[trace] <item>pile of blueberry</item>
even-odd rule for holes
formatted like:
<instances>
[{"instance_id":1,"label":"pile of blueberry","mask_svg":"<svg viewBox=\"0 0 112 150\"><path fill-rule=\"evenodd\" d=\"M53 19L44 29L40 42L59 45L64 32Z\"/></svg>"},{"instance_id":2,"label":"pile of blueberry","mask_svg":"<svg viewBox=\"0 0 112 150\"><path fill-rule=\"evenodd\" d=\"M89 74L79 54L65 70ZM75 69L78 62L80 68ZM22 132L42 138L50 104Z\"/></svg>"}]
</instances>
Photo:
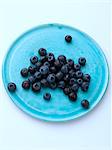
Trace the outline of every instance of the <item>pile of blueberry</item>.
<instances>
[{"instance_id":1,"label":"pile of blueberry","mask_svg":"<svg viewBox=\"0 0 112 150\"><path fill-rule=\"evenodd\" d=\"M91 78L89 74L85 74L81 71L81 67L84 67L86 63L86 59L84 57L80 57L77 64L71 59L67 59L64 55L60 55L56 58L53 53L48 53L46 49L44 48L40 48L38 51L40 58L39 58L36 56L32 56L30 59L31 65L27 68L23 68L20 72L23 78L28 78L22 82L22 88L26 89L27 90L31 88L33 92L40 92L41 88L44 87L44 88L47 87L53 89L60 88L64 94L68 96L70 101L74 102L77 98L77 93L79 88L81 88L81 90L85 92L88 90L90 81ZM8 90L12 92L14 92L16 89L16 84L11 82L8 85ZM85 108L89 108L89 101L84 99L84 100L81 101L81 105ZM51 99L51 94L49 93L45 93L43 96L44 99L48 101ZM69 43L72 41L72 37L69 35L68 34L65 38L65 41Z\"/></svg>"}]
</instances>

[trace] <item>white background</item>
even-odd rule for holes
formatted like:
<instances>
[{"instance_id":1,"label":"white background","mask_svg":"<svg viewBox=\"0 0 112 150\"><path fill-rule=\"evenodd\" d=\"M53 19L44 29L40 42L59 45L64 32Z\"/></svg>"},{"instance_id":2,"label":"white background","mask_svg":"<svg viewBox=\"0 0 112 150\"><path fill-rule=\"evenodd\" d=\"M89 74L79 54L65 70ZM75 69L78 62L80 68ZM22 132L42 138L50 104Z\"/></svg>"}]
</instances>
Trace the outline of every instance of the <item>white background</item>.
<instances>
[{"instance_id":1,"label":"white background","mask_svg":"<svg viewBox=\"0 0 112 150\"><path fill-rule=\"evenodd\" d=\"M25 114L16 107L12 102L6 93L2 81L1 72L0 75L0 150L52 150L56 149L63 150L67 149L70 150L106 150L110 150L110 98L110 84L106 93L101 102L92 112L82 118L64 123L49 123L34 119ZM110 4L109 0L92 2L82 1L78 2L71 0L72 1L56 0L58 1L42 0L36 1L32 0L30 1L26 0L17 2L5 0L0 2L0 70L1 68L2 60L8 48L15 39L26 30L31 28L40 24L54 22L66 24L76 27L85 32L91 36L99 43L103 50L107 58L108 62L110 62Z\"/></svg>"}]
</instances>

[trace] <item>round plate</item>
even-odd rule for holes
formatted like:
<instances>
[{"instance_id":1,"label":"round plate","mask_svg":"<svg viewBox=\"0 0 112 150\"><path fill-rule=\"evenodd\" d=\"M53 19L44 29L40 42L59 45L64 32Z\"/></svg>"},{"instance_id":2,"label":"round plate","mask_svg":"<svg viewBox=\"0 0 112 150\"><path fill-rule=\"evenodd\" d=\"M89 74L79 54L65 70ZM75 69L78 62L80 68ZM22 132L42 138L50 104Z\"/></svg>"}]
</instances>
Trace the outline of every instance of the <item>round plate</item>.
<instances>
[{"instance_id":1,"label":"round plate","mask_svg":"<svg viewBox=\"0 0 112 150\"><path fill-rule=\"evenodd\" d=\"M2 74L3 72L3 80L6 90L8 94L16 105L25 112L34 117L37 118L50 121L64 121L74 119L83 115L92 110L101 99L106 89L108 82L108 66L104 55L101 49L94 40L84 33L74 28L65 25L57 24L48 24L46 25L42 25L32 29L25 33L21 36L13 43L8 52L4 60ZM30 60L29 62L30 57L34 55L38 55L38 49L42 47L46 48L48 52L53 52L56 57L61 54L64 54L68 58L73 59L77 64L78 58L82 56L86 58L87 62L85 67L82 67L82 72L91 74L91 80L88 92L82 92L79 88L77 101L73 103L69 101L68 97L64 95L60 89L52 90L48 88L42 89L40 93L35 93L30 90L22 90L21 83L25 79L21 77L20 72L21 69L30 65ZM7 86L8 82L13 82L17 84L17 89L15 93L11 93L7 90ZM80 102L84 99L88 99L90 102L90 108L86 110L82 108ZM50 102L43 101L43 95L45 92L49 92L52 94L52 98ZM73 39L71 43L67 43L64 38L68 34L72 36Z\"/></svg>"}]
</instances>

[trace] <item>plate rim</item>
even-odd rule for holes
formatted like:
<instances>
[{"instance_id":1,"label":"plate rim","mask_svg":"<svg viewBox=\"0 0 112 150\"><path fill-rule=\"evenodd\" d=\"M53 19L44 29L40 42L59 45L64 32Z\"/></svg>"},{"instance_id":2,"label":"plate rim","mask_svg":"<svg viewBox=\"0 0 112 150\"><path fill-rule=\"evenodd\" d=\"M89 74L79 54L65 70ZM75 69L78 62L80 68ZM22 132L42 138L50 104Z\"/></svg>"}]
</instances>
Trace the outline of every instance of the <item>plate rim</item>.
<instances>
[{"instance_id":1,"label":"plate rim","mask_svg":"<svg viewBox=\"0 0 112 150\"><path fill-rule=\"evenodd\" d=\"M34 118L46 121L55 122L62 122L71 120L75 119L74 120L78 118L82 117L90 112L95 108L97 104L99 104L104 96L107 90L109 82L109 67L108 62L106 58L105 54L102 49L96 41L86 33L81 30L78 29L70 25L71 26L67 25L58 23L48 23L46 24L38 25L34 27L30 28L32 29L27 30L18 36L12 43L7 50L4 56L4 58L2 64L2 81L6 91L8 95L11 99L12 101L17 107L28 115ZM84 112L79 114L67 117L61 118L47 118L47 117L35 114L30 111L30 112L18 102L18 100L15 101L15 97L14 99L12 95L11 95L7 89L7 87L5 85L5 76L4 72L5 64L6 59L10 51L18 41L22 39L23 37L29 33L33 32L34 31L39 28L44 27L49 25L54 26L63 26L69 28L70 28L79 32L85 36L86 36L88 40L94 43L96 47L98 47L99 50L100 48L100 52L104 58L103 59L105 60L106 76L105 80L104 87L99 96L95 101L93 106L91 108ZM26 106L28 107L27 104Z\"/></svg>"}]
</instances>

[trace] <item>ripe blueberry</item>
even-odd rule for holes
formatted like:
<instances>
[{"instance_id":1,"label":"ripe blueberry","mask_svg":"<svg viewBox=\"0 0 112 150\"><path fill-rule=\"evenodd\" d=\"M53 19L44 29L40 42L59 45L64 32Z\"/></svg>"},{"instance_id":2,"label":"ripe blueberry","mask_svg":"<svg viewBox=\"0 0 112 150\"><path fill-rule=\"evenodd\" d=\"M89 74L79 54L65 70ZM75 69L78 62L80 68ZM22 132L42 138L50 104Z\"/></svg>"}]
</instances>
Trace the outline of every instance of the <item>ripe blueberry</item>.
<instances>
[{"instance_id":1,"label":"ripe blueberry","mask_svg":"<svg viewBox=\"0 0 112 150\"><path fill-rule=\"evenodd\" d=\"M51 94L49 93L45 93L43 97L45 100L49 101L51 98Z\"/></svg>"},{"instance_id":2,"label":"ripe blueberry","mask_svg":"<svg viewBox=\"0 0 112 150\"><path fill-rule=\"evenodd\" d=\"M30 82L27 80L26 80L22 82L22 87L25 89L29 89L30 87Z\"/></svg>"},{"instance_id":3,"label":"ripe blueberry","mask_svg":"<svg viewBox=\"0 0 112 150\"><path fill-rule=\"evenodd\" d=\"M66 35L65 38L66 42L70 43L72 41L72 37L70 35Z\"/></svg>"},{"instance_id":4,"label":"ripe blueberry","mask_svg":"<svg viewBox=\"0 0 112 150\"><path fill-rule=\"evenodd\" d=\"M39 55L41 56L45 56L47 53L46 49L42 48L41 47L38 51Z\"/></svg>"},{"instance_id":5,"label":"ripe blueberry","mask_svg":"<svg viewBox=\"0 0 112 150\"><path fill-rule=\"evenodd\" d=\"M55 82L55 74L50 74L47 76L47 80L50 84L51 83Z\"/></svg>"},{"instance_id":6,"label":"ripe blueberry","mask_svg":"<svg viewBox=\"0 0 112 150\"><path fill-rule=\"evenodd\" d=\"M16 89L16 84L12 82L8 83L8 87L7 85L9 91L12 92L14 92Z\"/></svg>"},{"instance_id":7,"label":"ripe blueberry","mask_svg":"<svg viewBox=\"0 0 112 150\"><path fill-rule=\"evenodd\" d=\"M84 99L84 100L81 101L81 104L83 108L88 109L89 107L89 101Z\"/></svg>"},{"instance_id":8,"label":"ripe blueberry","mask_svg":"<svg viewBox=\"0 0 112 150\"><path fill-rule=\"evenodd\" d=\"M41 66L39 70L42 75L45 75L49 73L49 67L44 65L45 66Z\"/></svg>"},{"instance_id":9,"label":"ripe blueberry","mask_svg":"<svg viewBox=\"0 0 112 150\"><path fill-rule=\"evenodd\" d=\"M69 95L69 97L70 101L75 102L77 98L77 94L73 92L72 91Z\"/></svg>"},{"instance_id":10,"label":"ripe blueberry","mask_svg":"<svg viewBox=\"0 0 112 150\"><path fill-rule=\"evenodd\" d=\"M89 83L87 82L83 82L81 86L82 91L86 92L87 91L89 87Z\"/></svg>"},{"instance_id":11,"label":"ripe blueberry","mask_svg":"<svg viewBox=\"0 0 112 150\"><path fill-rule=\"evenodd\" d=\"M86 62L86 59L84 57L80 57L78 60L79 64L82 66L84 66Z\"/></svg>"},{"instance_id":12,"label":"ripe blueberry","mask_svg":"<svg viewBox=\"0 0 112 150\"><path fill-rule=\"evenodd\" d=\"M33 56L30 58L30 62L33 64L37 63L38 61L38 57L37 56Z\"/></svg>"},{"instance_id":13,"label":"ripe blueberry","mask_svg":"<svg viewBox=\"0 0 112 150\"><path fill-rule=\"evenodd\" d=\"M41 88L40 83L41 82L37 82L33 84L32 85L32 91L37 92L39 92Z\"/></svg>"},{"instance_id":14,"label":"ripe blueberry","mask_svg":"<svg viewBox=\"0 0 112 150\"><path fill-rule=\"evenodd\" d=\"M26 68L24 68L21 70L21 74L23 77L27 77L28 75L28 69Z\"/></svg>"}]
</instances>

